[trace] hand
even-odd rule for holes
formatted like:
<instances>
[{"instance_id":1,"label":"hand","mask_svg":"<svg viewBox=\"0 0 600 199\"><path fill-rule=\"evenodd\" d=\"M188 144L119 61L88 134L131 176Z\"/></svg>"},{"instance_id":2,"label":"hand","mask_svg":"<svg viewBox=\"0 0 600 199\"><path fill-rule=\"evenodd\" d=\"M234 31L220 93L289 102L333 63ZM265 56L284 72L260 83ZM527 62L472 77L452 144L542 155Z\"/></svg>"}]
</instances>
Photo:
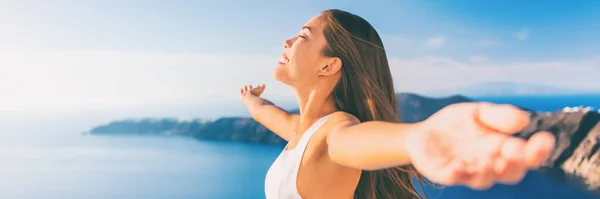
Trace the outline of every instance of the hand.
<instances>
[{"instance_id":1,"label":"hand","mask_svg":"<svg viewBox=\"0 0 600 199\"><path fill-rule=\"evenodd\" d=\"M266 86L263 84L255 88L254 89L252 85L247 85L242 88L241 88L240 92L241 96L240 96L243 100L244 96L250 95L253 95L257 97L261 97L260 96L263 92Z\"/></svg>"},{"instance_id":2,"label":"hand","mask_svg":"<svg viewBox=\"0 0 600 199\"><path fill-rule=\"evenodd\" d=\"M417 131L408 135L406 142L407 149L413 164L418 171L431 181L449 186L454 185L465 185L471 188L480 190L489 188L496 183L513 184L520 182L528 170L539 166L550 154L554 147L555 139L553 135L547 132L541 132L534 134L528 141L510 135L521 131L530 121L527 113L513 106L507 105L497 105L486 103L461 103L445 107L420 124Z\"/></svg>"}]
</instances>

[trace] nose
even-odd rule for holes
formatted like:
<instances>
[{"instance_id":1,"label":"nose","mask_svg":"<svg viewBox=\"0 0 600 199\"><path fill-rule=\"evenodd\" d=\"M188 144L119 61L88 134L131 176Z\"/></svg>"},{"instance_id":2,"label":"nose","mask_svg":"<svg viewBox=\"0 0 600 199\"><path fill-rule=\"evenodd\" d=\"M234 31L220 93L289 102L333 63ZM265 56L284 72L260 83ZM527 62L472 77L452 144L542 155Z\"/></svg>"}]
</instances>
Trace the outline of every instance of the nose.
<instances>
[{"instance_id":1,"label":"nose","mask_svg":"<svg viewBox=\"0 0 600 199\"><path fill-rule=\"evenodd\" d=\"M290 48L293 42L293 38L292 38L285 40L283 44L284 44L284 48Z\"/></svg>"}]
</instances>

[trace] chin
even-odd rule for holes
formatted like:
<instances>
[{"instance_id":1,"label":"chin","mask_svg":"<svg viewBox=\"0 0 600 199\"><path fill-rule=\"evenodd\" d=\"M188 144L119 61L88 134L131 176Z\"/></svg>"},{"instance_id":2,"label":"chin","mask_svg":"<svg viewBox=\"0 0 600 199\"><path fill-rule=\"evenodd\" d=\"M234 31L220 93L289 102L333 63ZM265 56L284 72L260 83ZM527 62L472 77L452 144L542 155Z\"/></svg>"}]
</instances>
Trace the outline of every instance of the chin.
<instances>
[{"instance_id":1,"label":"chin","mask_svg":"<svg viewBox=\"0 0 600 199\"><path fill-rule=\"evenodd\" d=\"M276 73L274 73L274 79L279 82L283 83L289 86L294 86L293 81L289 81L291 80L289 78L280 76Z\"/></svg>"},{"instance_id":2,"label":"chin","mask_svg":"<svg viewBox=\"0 0 600 199\"><path fill-rule=\"evenodd\" d=\"M288 85L290 84L289 77L289 75L287 75L287 71L282 68L280 66L276 68L273 73L273 78L277 81L281 82Z\"/></svg>"},{"instance_id":3,"label":"chin","mask_svg":"<svg viewBox=\"0 0 600 199\"><path fill-rule=\"evenodd\" d=\"M293 85L292 84L292 82L285 79L278 78L278 76L275 76L274 79L279 82L283 83L289 86Z\"/></svg>"}]
</instances>

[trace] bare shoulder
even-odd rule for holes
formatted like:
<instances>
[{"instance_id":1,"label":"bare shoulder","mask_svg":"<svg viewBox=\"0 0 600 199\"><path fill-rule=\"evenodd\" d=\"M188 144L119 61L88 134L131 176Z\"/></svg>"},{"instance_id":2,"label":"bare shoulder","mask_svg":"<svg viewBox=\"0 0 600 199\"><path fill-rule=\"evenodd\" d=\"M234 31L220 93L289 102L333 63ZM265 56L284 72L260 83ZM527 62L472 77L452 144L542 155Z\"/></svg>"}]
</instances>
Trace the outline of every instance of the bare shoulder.
<instances>
[{"instance_id":1,"label":"bare shoulder","mask_svg":"<svg viewBox=\"0 0 600 199\"><path fill-rule=\"evenodd\" d=\"M327 122L330 126L332 131L338 128L343 127L354 125L360 123L360 120L355 116L349 113L341 111L339 111L332 114Z\"/></svg>"},{"instance_id":2,"label":"bare shoulder","mask_svg":"<svg viewBox=\"0 0 600 199\"><path fill-rule=\"evenodd\" d=\"M328 119L325 122L321 128L319 128L318 132L317 132L315 137L319 137L315 139L322 139L323 142L327 136L327 135L343 126L349 126L354 125L360 123L359 119L353 115L346 112L341 111L337 111L329 115Z\"/></svg>"},{"instance_id":3,"label":"bare shoulder","mask_svg":"<svg viewBox=\"0 0 600 199\"><path fill-rule=\"evenodd\" d=\"M309 142L309 148L313 148L318 151L320 151L321 156L327 156L327 149L328 145L327 143L327 139L332 132L336 132L341 128L351 126L360 123L359 119L353 115L349 113L341 111L338 111L331 114L330 115L327 120L323 125L317 132L313 137L312 142Z\"/></svg>"},{"instance_id":4,"label":"bare shoulder","mask_svg":"<svg viewBox=\"0 0 600 199\"><path fill-rule=\"evenodd\" d=\"M355 116L349 113L348 113L341 111L337 111L339 112L332 113L327 122L327 123L332 124L338 124L341 122L347 122L356 123L360 123L360 120Z\"/></svg>"}]
</instances>

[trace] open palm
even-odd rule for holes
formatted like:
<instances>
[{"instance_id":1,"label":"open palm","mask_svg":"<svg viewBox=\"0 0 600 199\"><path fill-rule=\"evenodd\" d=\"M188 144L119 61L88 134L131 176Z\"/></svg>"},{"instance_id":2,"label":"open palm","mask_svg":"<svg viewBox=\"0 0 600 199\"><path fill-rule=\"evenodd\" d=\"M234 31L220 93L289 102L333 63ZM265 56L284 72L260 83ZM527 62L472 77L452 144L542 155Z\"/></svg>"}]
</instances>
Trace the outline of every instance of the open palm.
<instances>
[{"instance_id":1,"label":"open palm","mask_svg":"<svg viewBox=\"0 0 600 199\"><path fill-rule=\"evenodd\" d=\"M264 91L266 87L263 83L262 85L258 85L257 87L253 87L252 85L247 85L240 89L240 97L242 98L247 95L253 95L257 97L261 97L260 96Z\"/></svg>"},{"instance_id":2,"label":"open palm","mask_svg":"<svg viewBox=\"0 0 600 199\"><path fill-rule=\"evenodd\" d=\"M407 145L412 162L416 169L426 177L434 182L449 185L465 185L474 189L487 189L497 182L511 184L521 181L529 169L536 167L549 155L554 146L554 137L546 132L537 133L527 141L510 135L522 130L529 122L529 115L515 107L507 105L493 105L486 103L463 103L447 106L423 122L421 131L411 134L407 140Z\"/></svg>"}]
</instances>

